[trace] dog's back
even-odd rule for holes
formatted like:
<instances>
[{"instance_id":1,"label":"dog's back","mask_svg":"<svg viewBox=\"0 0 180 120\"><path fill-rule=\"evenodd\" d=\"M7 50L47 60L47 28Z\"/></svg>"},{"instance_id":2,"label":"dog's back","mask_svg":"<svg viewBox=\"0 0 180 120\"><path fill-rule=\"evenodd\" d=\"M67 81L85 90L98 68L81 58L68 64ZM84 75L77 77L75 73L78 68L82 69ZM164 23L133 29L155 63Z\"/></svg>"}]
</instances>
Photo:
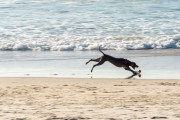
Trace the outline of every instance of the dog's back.
<instances>
[{"instance_id":1,"label":"dog's back","mask_svg":"<svg viewBox=\"0 0 180 120\"><path fill-rule=\"evenodd\" d=\"M137 66L135 62L132 62L126 59L122 58L116 58L106 54L103 52L102 51L100 48L99 46L99 51L104 55L96 59L91 59L87 62L85 63L87 64L91 61L99 62L97 64L93 65L93 66L91 70L91 73L93 71L94 67L101 65L105 62L107 61L118 67L122 67L126 70L131 71L134 75L136 72L130 69L129 66L133 67L134 70L136 66L137 67L140 67L138 66Z\"/></svg>"},{"instance_id":2,"label":"dog's back","mask_svg":"<svg viewBox=\"0 0 180 120\"><path fill-rule=\"evenodd\" d=\"M103 54L102 59L105 61L107 61L113 64L118 67L122 67L129 66L131 63L132 62L128 60L123 58L116 58L112 56L105 54L100 48L99 46L99 51Z\"/></svg>"}]
</instances>

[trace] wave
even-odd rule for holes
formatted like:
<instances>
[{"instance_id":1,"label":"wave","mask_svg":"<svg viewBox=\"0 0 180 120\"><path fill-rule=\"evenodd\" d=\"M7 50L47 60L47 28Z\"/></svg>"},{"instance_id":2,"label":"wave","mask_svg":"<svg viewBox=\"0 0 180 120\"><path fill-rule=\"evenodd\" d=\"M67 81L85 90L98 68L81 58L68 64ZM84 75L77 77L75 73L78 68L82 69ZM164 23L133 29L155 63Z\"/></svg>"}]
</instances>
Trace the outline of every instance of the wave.
<instances>
[{"instance_id":1,"label":"wave","mask_svg":"<svg viewBox=\"0 0 180 120\"><path fill-rule=\"evenodd\" d=\"M137 50L156 49L168 49L172 48L175 49L179 49L180 47L180 36L172 37L173 38L163 37L157 37L153 38L149 37L136 37L138 36L130 37L114 37L110 36L106 37L100 37L94 36L96 37L72 37L55 39L37 40L0 40L0 51L28 51L26 50L33 51L83 51L98 50L98 49L100 45L102 49L107 50Z\"/></svg>"}]
</instances>

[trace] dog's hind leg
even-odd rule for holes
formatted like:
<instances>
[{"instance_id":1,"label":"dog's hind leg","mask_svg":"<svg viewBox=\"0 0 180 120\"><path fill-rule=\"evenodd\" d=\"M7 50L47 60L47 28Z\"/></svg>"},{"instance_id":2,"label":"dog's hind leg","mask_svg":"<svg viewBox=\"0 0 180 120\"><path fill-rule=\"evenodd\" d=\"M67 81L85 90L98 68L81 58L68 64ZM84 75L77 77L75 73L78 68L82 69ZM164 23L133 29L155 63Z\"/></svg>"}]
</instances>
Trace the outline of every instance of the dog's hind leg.
<instances>
[{"instance_id":1,"label":"dog's hind leg","mask_svg":"<svg viewBox=\"0 0 180 120\"><path fill-rule=\"evenodd\" d=\"M91 72L93 71L94 67L101 65L106 61L102 60L100 62L96 64L92 67Z\"/></svg>"},{"instance_id":2,"label":"dog's hind leg","mask_svg":"<svg viewBox=\"0 0 180 120\"><path fill-rule=\"evenodd\" d=\"M96 59L91 59L87 62L85 63L87 64L92 61L97 62L99 62L101 59L101 57Z\"/></svg>"}]
</instances>

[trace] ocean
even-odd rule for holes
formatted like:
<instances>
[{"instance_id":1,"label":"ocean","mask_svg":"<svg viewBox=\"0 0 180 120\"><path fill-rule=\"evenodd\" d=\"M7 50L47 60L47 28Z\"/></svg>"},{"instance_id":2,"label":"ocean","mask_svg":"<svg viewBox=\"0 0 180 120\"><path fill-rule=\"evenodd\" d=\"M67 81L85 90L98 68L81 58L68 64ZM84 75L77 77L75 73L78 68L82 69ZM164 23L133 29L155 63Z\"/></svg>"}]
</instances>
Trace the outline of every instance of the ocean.
<instances>
[{"instance_id":1,"label":"ocean","mask_svg":"<svg viewBox=\"0 0 180 120\"><path fill-rule=\"evenodd\" d=\"M178 0L127 0L5 0L0 0L0 14L1 18L0 23L0 51L21 51L25 50L58 51L75 51L96 50L100 46L106 50L119 50L124 49L128 50L151 49L157 49L180 48L180 7L179 9L180 1Z\"/></svg>"},{"instance_id":2,"label":"ocean","mask_svg":"<svg viewBox=\"0 0 180 120\"><path fill-rule=\"evenodd\" d=\"M125 57L139 63L145 71L143 78L172 78L176 79L180 78L179 73L180 69L176 66L180 66L179 62L180 58L180 7L179 9L180 1L178 0L107 0L5 0L0 0L0 68L0 76L49 76L72 77L109 77L122 78L128 75L127 71L119 71L111 65L107 64L105 67L95 68L99 72L90 73L91 66L85 66L85 62L89 59L99 57L101 54L97 51L99 47L107 53L109 53L117 57ZM169 68L166 64L172 64Z\"/></svg>"}]
</instances>

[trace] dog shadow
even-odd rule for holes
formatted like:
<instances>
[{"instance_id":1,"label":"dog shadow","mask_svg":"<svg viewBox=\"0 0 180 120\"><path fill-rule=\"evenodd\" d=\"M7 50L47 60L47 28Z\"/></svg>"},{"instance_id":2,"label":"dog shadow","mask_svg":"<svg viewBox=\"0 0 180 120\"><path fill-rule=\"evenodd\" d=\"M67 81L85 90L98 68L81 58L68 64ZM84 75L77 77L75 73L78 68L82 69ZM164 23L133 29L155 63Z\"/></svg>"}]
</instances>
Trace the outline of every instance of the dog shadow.
<instances>
[{"instance_id":1,"label":"dog shadow","mask_svg":"<svg viewBox=\"0 0 180 120\"><path fill-rule=\"evenodd\" d=\"M126 79L132 79L133 77L138 75L139 74L134 74L130 76L125 78Z\"/></svg>"}]
</instances>

